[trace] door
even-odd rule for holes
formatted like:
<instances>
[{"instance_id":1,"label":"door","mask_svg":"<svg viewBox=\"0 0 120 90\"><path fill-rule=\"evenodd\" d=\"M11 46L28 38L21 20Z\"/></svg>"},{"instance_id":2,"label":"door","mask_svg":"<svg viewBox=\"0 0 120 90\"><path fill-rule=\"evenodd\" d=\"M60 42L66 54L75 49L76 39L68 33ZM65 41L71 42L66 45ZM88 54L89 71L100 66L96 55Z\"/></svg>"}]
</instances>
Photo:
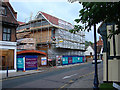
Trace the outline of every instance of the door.
<instances>
[{"instance_id":1,"label":"door","mask_svg":"<svg viewBox=\"0 0 120 90\"><path fill-rule=\"evenodd\" d=\"M6 68L6 61L5 56L2 56L2 70L5 70Z\"/></svg>"}]
</instances>

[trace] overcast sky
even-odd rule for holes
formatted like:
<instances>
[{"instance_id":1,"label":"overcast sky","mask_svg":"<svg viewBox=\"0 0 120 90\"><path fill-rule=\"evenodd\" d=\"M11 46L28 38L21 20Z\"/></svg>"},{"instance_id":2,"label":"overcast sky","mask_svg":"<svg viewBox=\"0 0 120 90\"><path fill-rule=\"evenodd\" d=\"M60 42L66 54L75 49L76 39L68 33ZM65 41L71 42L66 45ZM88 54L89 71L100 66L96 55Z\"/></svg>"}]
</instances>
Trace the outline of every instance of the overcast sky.
<instances>
[{"instance_id":1,"label":"overcast sky","mask_svg":"<svg viewBox=\"0 0 120 90\"><path fill-rule=\"evenodd\" d=\"M82 10L82 4L81 6L78 2L72 3L70 3L66 0L9 0L11 4L14 9L18 14L18 18L17 16L18 21L22 21L23 22L30 20L30 18L31 14L34 18L38 12L41 11L42 11L49 14L64 20L73 24L73 25L75 24L74 20L79 18L79 12L81 8ZM88 33L87 31L86 33L85 40L94 42L94 35L93 30ZM98 39L98 34L97 37ZM98 25L97 26L98 28Z\"/></svg>"}]
</instances>

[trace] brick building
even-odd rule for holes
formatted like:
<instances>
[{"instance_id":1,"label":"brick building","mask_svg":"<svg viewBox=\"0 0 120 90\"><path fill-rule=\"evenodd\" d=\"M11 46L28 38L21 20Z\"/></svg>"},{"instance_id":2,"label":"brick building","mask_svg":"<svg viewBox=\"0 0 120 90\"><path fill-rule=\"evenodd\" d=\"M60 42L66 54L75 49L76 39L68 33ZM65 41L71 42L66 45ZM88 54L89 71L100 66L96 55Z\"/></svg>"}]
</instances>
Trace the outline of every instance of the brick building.
<instances>
[{"instance_id":1,"label":"brick building","mask_svg":"<svg viewBox=\"0 0 120 90\"><path fill-rule=\"evenodd\" d=\"M9 2L2 2L0 1L1 2L0 9L0 19L1 17L0 22L0 53L1 51L0 56L1 57L0 61L2 64L2 70L6 70L6 69L8 65L8 69L12 70L16 70L16 43L17 45L16 38L16 29L18 25L18 23L16 19L17 19L17 11L16 13L12 7Z\"/></svg>"},{"instance_id":2,"label":"brick building","mask_svg":"<svg viewBox=\"0 0 120 90\"><path fill-rule=\"evenodd\" d=\"M97 46L103 46L103 41L101 37L99 35L99 40L97 42Z\"/></svg>"}]
</instances>

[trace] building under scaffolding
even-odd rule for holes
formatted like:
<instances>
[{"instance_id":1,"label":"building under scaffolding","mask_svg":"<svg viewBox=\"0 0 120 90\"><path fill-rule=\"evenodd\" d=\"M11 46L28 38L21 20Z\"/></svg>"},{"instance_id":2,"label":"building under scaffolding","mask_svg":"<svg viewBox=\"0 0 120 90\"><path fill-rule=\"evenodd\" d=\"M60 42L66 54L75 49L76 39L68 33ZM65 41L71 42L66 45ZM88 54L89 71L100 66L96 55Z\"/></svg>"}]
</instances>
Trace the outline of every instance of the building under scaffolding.
<instances>
[{"instance_id":1,"label":"building under scaffolding","mask_svg":"<svg viewBox=\"0 0 120 90\"><path fill-rule=\"evenodd\" d=\"M17 29L17 39L32 38L35 40L36 40L35 43L36 47L34 49L46 51L47 52L48 60L56 60L56 56L66 56L64 55L73 56L77 55L81 56L84 56L85 46L85 32L81 31L75 34L69 32L69 30L74 28L73 25L63 20L57 18L53 16L43 12L38 12L34 20L32 20L27 23L20 25ZM18 45L19 47L24 44L20 44ZM28 44L26 42L24 43L28 45ZM28 47L30 46L26 46Z\"/></svg>"}]
</instances>

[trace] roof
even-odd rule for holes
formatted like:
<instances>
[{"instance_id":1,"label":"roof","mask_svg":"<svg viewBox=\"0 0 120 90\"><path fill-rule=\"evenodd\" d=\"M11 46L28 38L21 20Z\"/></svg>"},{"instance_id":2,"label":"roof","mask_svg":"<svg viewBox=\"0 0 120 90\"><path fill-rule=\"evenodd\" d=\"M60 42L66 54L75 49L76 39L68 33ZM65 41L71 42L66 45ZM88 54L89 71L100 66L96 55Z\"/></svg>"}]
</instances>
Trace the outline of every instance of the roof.
<instances>
[{"instance_id":1,"label":"roof","mask_svg":"<svg viewBox=\"0 0 120 90\"><path fill-rule=\"evenodd\" d=\"M104 23L103 21L98 28L97 30L98 34L100 32L99 29L101 28Z\"/></svg>"},{"instance_id":2,"label":"roof","mask_svg":"<svg viewBox=\"0 0 120 90\"><path fill-rule=\"evenodd\" d=\"M58 25L58 21L59 19L53 16L43 12L39 12L42 14L46 17L47 20L48 18L49 22L51 22L53 24Z\"/></svg>"},{"instance_id":3,"label":"roof","mask_svg":"<svg viewBox=\"0 0 120 90\"><path fill-rule=\"evenodd\" d=\"M70 23L58 18L46 13L39 11L41 12L38 12L34 20L29 21L28 23L24 23L19 26L19 27L31 24L31 23L38 22L42 20L44 20L42 19L44 18L47 22L50 24L47 25L39 26L35 27L37 26L33 27L35 26L32 27L31 25L31 30L39 29L45 27L45 28L48 27L53 27L65 29L69 30L74 28L74 26ZM18 32L21 32L25 29L18 29L17 33ZM43 18L39 18L36 17L40 17L38 16L41 15L43 17ZM28 30L29 32L29 29Z\"/></svg>"},{"instance_id":4,"label":"roof","mask_svg":"<svg viewBox=\"0 0 120 90\"><path fill-rule=\"evenodd\" d=\"M44 18L48 20L51 24L59 26L64 25L69 25L72 29L73 27L73 25L72 24L68 22L63 20L51 15L44 12L39 11L37 15L36 16L40 14L42 14Z\"/></svg>"},{"instance_id":5,"label":"roof","mask_svg":"<svg viewBox=\"0 0 120 90\"><path fill-rule=\"evenodd\" d=\"M106 32L107 28L106 30L107 25L115 25L115 23L113 22L107 22L103 21L98 28L97 31L99 34L103 31L105 30Z\"/></svg>"},{"instance_id":6,"label":"roof","mask_svg":"<svg viewBox=\"0 0 120 90\"><path fill-rule=\"evenodd\" d=\"M29 54L29 53L33 54L37 54L48 55L46 53L41 51L35 50L25 50L17 52L17 54Z\"/></svg>"},{"instance_id":7,"label":"roof","mask_svg":"<svg viewBox=\"0 0 120 90\"><path fill-rule=\"evenodd\" d=\"M7 17L3 17L2 15L2 22L7 23L5 22L14 24L18 25L17 18L17 12L15 12L13 8L9 2L2 2L2 5L8 8L6 8L7 12Z\"/></svg>"},{"instance_id":8,"label":"roof","mask_svg":"<svg viewBox=\"0 0 120 90\"><path fill-rule=\"evenodd\" d=\"M25 22L18 21L19 26L20 25L25 24Z\"/></svg>"}]
</instances>

